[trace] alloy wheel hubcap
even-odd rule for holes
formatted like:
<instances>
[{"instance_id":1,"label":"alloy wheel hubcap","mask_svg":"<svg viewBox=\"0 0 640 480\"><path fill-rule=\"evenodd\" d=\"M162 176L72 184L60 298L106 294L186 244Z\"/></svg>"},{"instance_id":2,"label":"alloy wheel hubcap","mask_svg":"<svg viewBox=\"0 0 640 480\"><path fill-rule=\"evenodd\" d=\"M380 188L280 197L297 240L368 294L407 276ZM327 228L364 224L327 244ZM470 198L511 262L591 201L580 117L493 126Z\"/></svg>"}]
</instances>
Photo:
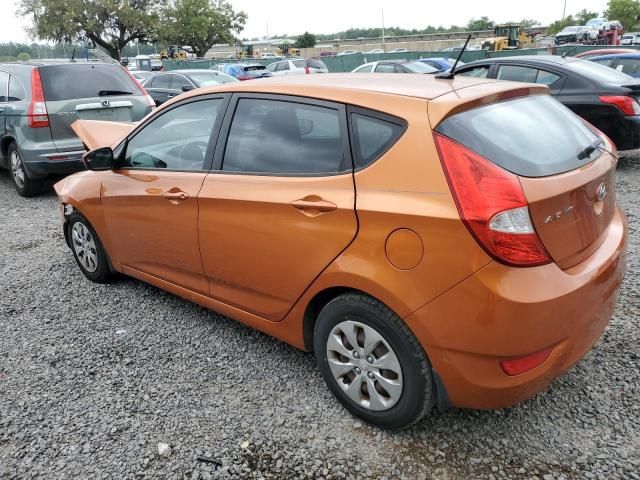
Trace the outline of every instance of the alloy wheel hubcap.
<instances>
[{"instance_id":1,"label":"alloy wheel hubcap","mask_svg":"<svg viewBox=\"0 0 640 480\"><path fill-rule=\"evenodd\" d=\"M337 384L353 401L362 407L374 411L388 410L398 402L402 394L403 386L402 370L397 356L388 343L375 329L365 324L351 320L346 320L334 326L327 341L327 358L330 369Z\"/></svg>"},{"instance_id":2,"label":"alloy wheel hubcap","mask_svg":"<svg viewBox=\"0 0 640 480\"><path fill-rule=\"evenodd\" d=\"M11 172L15 182L21 189L24 185L25 175L23 167L22 162L19 155L16 151L13 151L11 155L10 161L11 165Z\"/></svg>"},{"instance_id":3,"label":"alloy wheel hubcap","mask_svg":"<svg viewBox=\"0 0 640 480\"><path fill-rule=\"evenodd\" d=\"M76 222L72 228L72 242L74 250L79 261L82 266L87 272L92 273L96 271L98 267L97 251L95 242L88 228L82 222Z\"/></svg>"}]
</instances>

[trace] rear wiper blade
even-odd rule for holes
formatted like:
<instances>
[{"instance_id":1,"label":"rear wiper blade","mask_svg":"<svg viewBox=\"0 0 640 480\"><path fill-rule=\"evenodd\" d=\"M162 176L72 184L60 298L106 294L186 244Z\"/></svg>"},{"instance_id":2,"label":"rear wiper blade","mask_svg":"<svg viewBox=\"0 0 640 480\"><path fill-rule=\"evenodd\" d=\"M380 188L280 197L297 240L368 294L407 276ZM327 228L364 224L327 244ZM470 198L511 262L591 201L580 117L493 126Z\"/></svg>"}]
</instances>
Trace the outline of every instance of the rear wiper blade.
<instances>
[{"instance_id":1,"label":"rear wiper blade","mask_svg":"<svg viewBox=\"0 0 640 480\"><path fill-rule=\"evenodd\" d=\"M593 153L604 141L601 137L598 137L597 139L578 153L577 158L578 160L582 160L590 157Z\"/></svg>"},{"instance_id":2,"label":"rear wiper blade","mask_svg":"<svg viewBox=\"0 0 640 480\"><path fill-rule=\"evenodd\" d=\"M134 93L129 91L113 90L100 90L98 93L99 96L123 95L131 95Z\"/></svg>"}]
</instances>

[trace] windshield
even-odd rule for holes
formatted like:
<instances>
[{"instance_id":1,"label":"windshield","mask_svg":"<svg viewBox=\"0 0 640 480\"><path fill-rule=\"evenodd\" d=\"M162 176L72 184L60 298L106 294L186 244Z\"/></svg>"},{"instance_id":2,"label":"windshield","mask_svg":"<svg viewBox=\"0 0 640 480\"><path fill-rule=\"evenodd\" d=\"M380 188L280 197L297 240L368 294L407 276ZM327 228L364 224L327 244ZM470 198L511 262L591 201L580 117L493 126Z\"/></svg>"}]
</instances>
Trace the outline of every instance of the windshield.
<instances>
[{"instance_id":1,"label":"windshield","mask_svg":"<svg viewBox=\"0 0 640 480\"><path fill-rule=\"evenodd\" d=\"M604 21L605 20L601 19L596 18L596 19L589 20L586 25L589 26L597 26L601 25Z\"/></svg>"},{"instance_id":2,"label":"windshield","mask_svg":"<svg viewBox=\"0 0 640 480\"><path fill-rule=\"evenodd\" d=\"M446 119L435 129L440 133L453 139L505 169L519 175L529 177L539 177L558 174L577 168L585 164L585 160L580 160L578 155L597 140L596 135L570 110L548 95L534 95L488 105L461 112Z\"/></svg>"},{"instance_id":3,"label":"windshield","mask_svg":"<svg viewBox=\"0 0 640 480\"><path fill-rule=\"evenodd\" d=\"M203 87L211 85L233 82L238 81L233 77L222 73L212 72L194 73L188 75L199 87Z\"/></svg>"},{"instance_id":4,"label":"windshield","mask_svg":"<svg viewBox=\"0 0 640 480\"><path fill-rule=\"evenodd\" d=\"M417 61L415 62L411 62L403 63L402 66L414 73L434 73L438 71L437 69L427 64L422 62Z\"/></svg>"},{"instance_id":5,"label":"windshield","mask_svg":"<svg viewBox=\"0 0 640 480\"><path fill-rule=\"evenodd\" d=\"M568 34L577 32L579 29L580 28L576 26L572 26L570 27L566 27L559 33L562 34Z\"/></svg>"},{"instance_id":6,"label":"windshield","mask_svg":"<svg viewBox=\"0 0 640 480\"><path fill-rule=\"evenodd\" d=\"M565 64L566 68L574 72L600 82L606 83L623 84L634 80L631 76L600 64L585 60L578 60L574 61L570 61Z\"/></svg>"}]
</instances>

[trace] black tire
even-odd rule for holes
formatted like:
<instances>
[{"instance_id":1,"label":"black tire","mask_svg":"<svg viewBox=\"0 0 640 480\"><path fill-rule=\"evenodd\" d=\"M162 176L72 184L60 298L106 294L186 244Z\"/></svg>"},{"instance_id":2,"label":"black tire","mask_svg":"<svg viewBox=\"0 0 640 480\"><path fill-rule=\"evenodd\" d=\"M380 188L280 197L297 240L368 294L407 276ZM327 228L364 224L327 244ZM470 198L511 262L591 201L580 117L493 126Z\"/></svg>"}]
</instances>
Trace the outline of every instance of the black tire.
<instances>
[{"instance_id":1,"label":"black tire","mask_svg":"<svg viewBox=\"0 0 640 480\"><path fill-rule=\"evenodd\" d=\"M8 155L7 161L11 179L16 190L22 197L32 197L38 195L43 191L44 179L37 179L31 177L25 167L20 153L15 143L11 143L9 146L7 155ZM17 162L13 160L15 155Z\"/></svg>"},{"instance_id":2,"label":"black tire","mask_svg":"<svg viewBox=\"0 0 640 480\"><path fill-rule=\"evenodd\" d=\"M329 388L340 402L352 413L369 423L381 428L393 430L405 428L417 422L429 412L435 403L435 390L430 363L422 347L400 317L379 301L364 294L354 292L341 295L328 303L321 311L316 322L314 334L314 347L316 362ZM386 341L395 354L401 367L402 379L402 392L396 404L385 410L377 411L365 408L347 395L334 376L328 363L327 343L334 328L346 320L354 321L372 328ZM359 360L348 359L355 362Z\"/></svg>"},{"instance_id":3,"label":"black tire","mask_svg":"<svg viewBox=\"0 0 640 480\"><path fill-rule=\"evenodd\" d=\"M74 257L83 274L91 281L97 283L109 283L115 278L115 274L111 269L107 254L97 234L85 217L78 213L72 213L69 217L67 224L69 240ZM86 229L88 236L85 237L93 242L93 247L90 246L92 242L88 242L85 253L79 245L78 239L74 237L74 226L77 225L79 230ZM89 262L90 267L87 266L87 261L84 257L89 250L92 258L96 260L93 262Z\"/></svg>"}]
</instances>

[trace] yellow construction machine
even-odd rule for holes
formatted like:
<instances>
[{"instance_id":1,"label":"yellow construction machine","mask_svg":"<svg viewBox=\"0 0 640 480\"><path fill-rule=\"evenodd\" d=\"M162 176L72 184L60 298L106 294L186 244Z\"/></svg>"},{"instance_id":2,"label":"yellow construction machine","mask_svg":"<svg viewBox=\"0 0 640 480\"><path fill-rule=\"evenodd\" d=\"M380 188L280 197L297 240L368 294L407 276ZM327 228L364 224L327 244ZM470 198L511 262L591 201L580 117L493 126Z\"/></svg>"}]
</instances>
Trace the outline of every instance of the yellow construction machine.
<instances>
[{"instance_id":1,"label":"yellow construction machine","mask_svg":"<svg viewBox=\"0 0 640 480\"><path fill-rule=\"evenodd\" d=\"M496 25L494 29L494 37L490 38L484 40L482 46L483 50L496 51L533 47L533 40L532 35L527 34L522 26L516 23L508 23L506 24Z\"/></svg>"}]
</instances>

